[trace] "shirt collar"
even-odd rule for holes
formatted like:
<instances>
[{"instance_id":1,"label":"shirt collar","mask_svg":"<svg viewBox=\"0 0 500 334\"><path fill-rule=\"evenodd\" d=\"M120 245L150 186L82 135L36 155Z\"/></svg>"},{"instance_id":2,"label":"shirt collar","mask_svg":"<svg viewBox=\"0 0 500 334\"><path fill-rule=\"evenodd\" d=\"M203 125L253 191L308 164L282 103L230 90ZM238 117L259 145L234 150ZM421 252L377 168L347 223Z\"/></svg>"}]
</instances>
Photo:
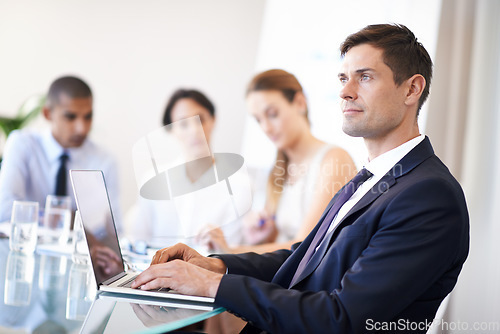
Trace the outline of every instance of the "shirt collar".
<instances>
[{"instance_id":1,"label":"shirt collar","mask_svg":"<svg viewBox=\"0 0 500 334\"><path fill-rule=\"evenodd\" d=\"M366 164L365 167L367 169L376 177L380 177L384 175L397 163L405 156L415 147L425 139L425 135L422 134L408 141L393 149L382 154Z\"/></svg>"},{"instance_id":2,"label":"shirt collar","mask_svg":"<svg viewBox=\"0 0 500 334\"><path fill-rule=\"evenodd\" d=\"M69 158L68 159L76 158L76 159L84 157L86 155L86 151L91 145L89 140L85 140L80 147L70 148L65 149L61 146L53 136L50 130L43 134L42 140L44 149L48 158L49 162L59 161L60 157L63 153L67 154Z\"/></svg>"},{"instance_id":3,"label":"shirt collar","mask_svg":"<svg viewBox=\"0 0 500 334\"><path fill-rule=\"evenodd\" d=\"M89 153L92 145L88 137L87 138L84 142L83 142L81 146L67 149L66 150L71 158L76 161L83 159L88 158Z\"/></svg>"},{"instance_id":4,"label":"shirt collar","mask_svg":"<svg viewBox=\"0 0 500 334\"><path fill-rule=\"evenodd\" d=\"M65 151L65 150L57 141L53 136L50 130L47 130L43 135L42 140L44 149L47 157L50 162L58 161L60 157Z\"/></svg>"}]
</instances>

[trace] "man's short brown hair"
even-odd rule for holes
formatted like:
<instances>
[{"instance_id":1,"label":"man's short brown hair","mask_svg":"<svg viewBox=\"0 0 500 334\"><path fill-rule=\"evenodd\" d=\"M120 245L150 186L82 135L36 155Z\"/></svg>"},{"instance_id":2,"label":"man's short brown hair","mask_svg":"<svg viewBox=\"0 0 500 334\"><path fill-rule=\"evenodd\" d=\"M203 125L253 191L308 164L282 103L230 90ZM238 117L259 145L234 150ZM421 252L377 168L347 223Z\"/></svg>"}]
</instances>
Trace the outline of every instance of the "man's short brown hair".
<instances>
[{"instance_id":1,"label":"man's short brown hair","mask_svg":"<svg viewBox=\"0 0 500 334\"><path fill-rule=\"evenodd\" d=\"M383 61L392 70L394 81L397 85L400 85L406 80L416 74L422 75L425 79L426 85L419 100L418 111L427 98L429 93L432 76L432 61L427 51L410 30L406 26L398 24L379 24L367 26L358 32L350 35L346 39L340 46L341 55L343 58L349 50L354 47L365 43L383 50Z\"/></svg>"}]
</instances>

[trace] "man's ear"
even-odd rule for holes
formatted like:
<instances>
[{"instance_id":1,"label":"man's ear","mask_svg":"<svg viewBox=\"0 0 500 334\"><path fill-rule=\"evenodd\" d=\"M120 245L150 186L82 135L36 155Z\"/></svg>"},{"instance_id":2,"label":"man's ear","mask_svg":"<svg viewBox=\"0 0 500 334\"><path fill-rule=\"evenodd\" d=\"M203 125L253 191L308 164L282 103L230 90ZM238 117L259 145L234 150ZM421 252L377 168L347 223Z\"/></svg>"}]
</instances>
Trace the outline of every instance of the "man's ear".
<instances>
[{"instance_id":1,"label":"man's ear","mask_svg":"<svg viewBox=\"0 0 500 334\"><path fill-rule=\"evenodd\" d=\"M426 85L426 81L424 77L420 74L416 74L407 80L407 86L408 88L406 97L405 104L409 105L418 104L421 96Z\"/></svg>"},{"instance_id":2,"label":"man's ear","mask_svg":"<svg viewBox=\"0 0 500 334\"><path fill-rule=\"evenodd\" d=\"M42 109L42 113L44 117L46 120L51 121L52 116L51 113L50 109L46 106L45 105Z\"/></svg>"}]
</instances>

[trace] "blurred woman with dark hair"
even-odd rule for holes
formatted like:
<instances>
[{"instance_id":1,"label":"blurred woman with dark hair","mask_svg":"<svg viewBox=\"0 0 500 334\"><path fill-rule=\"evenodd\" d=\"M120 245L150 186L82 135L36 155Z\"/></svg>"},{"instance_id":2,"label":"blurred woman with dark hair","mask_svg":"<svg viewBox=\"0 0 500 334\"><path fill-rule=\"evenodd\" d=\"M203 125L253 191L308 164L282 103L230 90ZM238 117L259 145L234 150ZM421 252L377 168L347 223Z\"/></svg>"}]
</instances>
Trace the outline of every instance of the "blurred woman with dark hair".
<instances>
[{"instance_id":1,"label":"blurred woman with dark hair","mask_svg":"<svg viewBox=\"0 0 500 334\"><path fill-rule=\"evenodd\" d=\"M174 165L184 166L184 168L175 168L175 176L171 176L170 185L176 184L177 189L183 189L184 195L177 198L166 200L155 200L140 197L137 203L127 216L126 229L126 236L132 243L143 242L152 247L162 247L180 242L184 242L196 248L201 246L196 240L197 234L209 223L219 226L224 236L234 244L242 243L240 221L234 218L234 209L226 205L221 201L213 201L213 187L209 189L214 176L214 160L210 150L210 143L215 122L215 106L201 91L189 89L178 89L172 95L167 103L162 120L165 129L180 146L173 150L182 152L184 162L191 162L179 165L177 161L168 161ZM165 151L173 148L165 146ZM168 159L177 159L169 156Z\"/></svg>"}]
</instances>

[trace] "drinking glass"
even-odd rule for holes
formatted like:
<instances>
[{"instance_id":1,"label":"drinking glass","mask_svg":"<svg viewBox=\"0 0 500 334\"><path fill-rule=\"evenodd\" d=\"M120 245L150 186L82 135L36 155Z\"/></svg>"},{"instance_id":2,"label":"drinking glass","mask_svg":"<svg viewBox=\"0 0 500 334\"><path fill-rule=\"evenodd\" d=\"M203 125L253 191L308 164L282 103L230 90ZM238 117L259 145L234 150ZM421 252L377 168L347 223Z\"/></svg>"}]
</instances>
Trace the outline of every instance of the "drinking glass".
<instances>
[{"instance_id":1,"label":"drinking glass","mask_svg":"<svg viewBox=\"0 0 500 334\"><path fill-rule=\"evenodd\" d=\"M9 246L11 250L27 253L33 253L36 247L37 241L38 217L38 202L14 201L12 210L11 221L11 234L9 242Z\"/></svg>"},{"instance_id":2,"label":"drinking glass","mask_svg":"<svg viewBox=\"0 0 500 334\"><path fill-rule=\"evenodd\" d=\"M62 245L67 244L69 238L71 218L71 200L69 196L63 196L47 195L46 201L43 226L44 226L44 234L43 241L47 243L56 243Z\"/></svg>"}]
</instances>

